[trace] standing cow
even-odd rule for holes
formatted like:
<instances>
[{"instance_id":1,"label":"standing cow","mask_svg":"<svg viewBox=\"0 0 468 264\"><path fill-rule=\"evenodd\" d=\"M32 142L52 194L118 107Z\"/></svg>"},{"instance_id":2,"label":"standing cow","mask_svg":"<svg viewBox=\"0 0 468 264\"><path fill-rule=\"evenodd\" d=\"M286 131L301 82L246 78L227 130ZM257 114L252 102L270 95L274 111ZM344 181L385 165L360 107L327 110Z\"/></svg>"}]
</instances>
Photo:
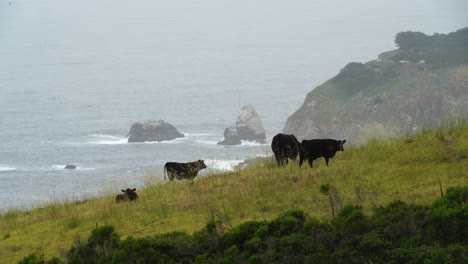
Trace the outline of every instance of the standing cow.
<instances>
[{"instance_id":1,"label":"standing cow","mask_svg":"<svg viewBox=\"0 0 468 264\"><path fill-rule=\"evenodd\" d=\"M275 156L278 166L280 166L288 163L288 159L296 160L296 159L300 152L301 148L301 144L293 134L289 135L280 133L273 137L271 145L272 150Z\"/></svg>"},{"instance_id":2,"label":"standing cow","mask_svg":"<svg viewBox=\"0 0 468 264\"><path fill-rule=\"evenodd\" d=\"M343 145L345 144L346 140L322 139L313 139L311 140L303 140L301 146L302 144L302 150L300 154L300 159L299 166L301 166L304 160L308 160L309 166L313 168L313 160L321 157L325 157L326 164L328 167L329 159L334 157L337 151L344 151Z\"/></svg>"},{"instance_id":3,"label":"standing cow","mask_svg":"<svg viewBox=\"0 0 468 264\"><path fill-rule=\"evenodd\" d=\"M128 188L125 190L124 189L120 190L124 193L116 195L115 201L116 203L123 202L128 200L133 201L139 198L135 188L132 189Z\"/></svg>"},{"instance_id":4,"label":"standing cow","mask_svg":"<svg viewBox=\"0 0 468 264\"><path fill-rule=\"evenodd\" d=\"M171 162L167 162L164 166L164 180L166 180L166 171L168 175L168 176L171 181L175 178L178 180L187 179L194 179L197 175L199 171L206 168L207 167L204 162L204 160L197 160L199 161L185 163Z\"/></svg>"}]
</instances>

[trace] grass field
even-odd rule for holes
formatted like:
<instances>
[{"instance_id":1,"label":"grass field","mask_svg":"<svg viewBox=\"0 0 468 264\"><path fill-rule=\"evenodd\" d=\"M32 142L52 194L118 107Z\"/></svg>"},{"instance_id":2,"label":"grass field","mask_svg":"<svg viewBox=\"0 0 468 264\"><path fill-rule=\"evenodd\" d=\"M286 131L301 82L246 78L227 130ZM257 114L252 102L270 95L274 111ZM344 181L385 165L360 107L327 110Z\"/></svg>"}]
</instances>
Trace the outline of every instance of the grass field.
<instances>
[{"instance_id":1,"label":"grass field","mask_svg":"<svg viewBox=\"0 0 468 264\"><path fill-rule=\"evenodd\" d=\"M260 161L250 168L228 173L212 174L189 181L161 183L152 180L157 175L149 175L146 187L139 191L140 199L135 202L115 204L113 195L79 202L49 204L43 208L26 211L12 210L0 215L0 263L14 263L31 253L58 256L61 249L68 249L78 236L86 239L94 227L106 224L112 225L121 236L142 237L175 230L191 233L204 227L208 220L216 217L231 226L250 220L272 219L288 209L300 209L317 218L328 219L332 218L329 198L321 193L320 186L328 184L335 188L334 196L338 209L340 204L361 204L370 214L374 207L387 204L396 199L418 204L429 204L441 195L439 182L444 190L449 187L466 185L468 181L468 122L460 122L452 126L436 130L425 130L417 134L387 140L371 139L367 144L350 147L345 145L345 151L337 153L327 168L323 159L316 160L312 169L305 163L300 169L294 161L284 167L278 168L273 158Z\"/></svg>"}]
</instances>

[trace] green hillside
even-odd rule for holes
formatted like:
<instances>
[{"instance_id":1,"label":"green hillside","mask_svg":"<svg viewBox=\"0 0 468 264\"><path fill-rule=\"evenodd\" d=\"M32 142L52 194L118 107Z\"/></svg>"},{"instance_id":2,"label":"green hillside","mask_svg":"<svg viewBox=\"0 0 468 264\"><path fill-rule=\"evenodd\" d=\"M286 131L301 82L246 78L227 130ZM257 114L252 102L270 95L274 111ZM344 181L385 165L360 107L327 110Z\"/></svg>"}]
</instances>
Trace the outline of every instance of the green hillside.
<instances>
[{"instance_id":1,"label":"green hillside","mask_svg":"<svg viewBox=\"0 0 468 264\"><path fill-rule=\"evenodd\" d=\"M302 168L293 163L278 169L273 158L259 163L250 168L228 173L212 174L189 181L162 183L152 182L150 174L147 186L139 191L140 199L135 202L115 204L112 196L71 203L49 205L43 208L27 211L10 211L0 216L0 254L2 263L14 263L31 253L44 254L48 256L60 256L60 249L69 249L73 241L78 241L76 237L87 238L91 230L97 226L112 225L122 237L143 237L173 231L192 232L201 230L210 219L222 219L228 229L250 220L271 220L290 209L302 210L312 217L325 220L332 219L329 197L321 192L320 187L328 184L331 188L336 211L346 204L361 204L366 213L371 213L373 208L386 205L397 199L410 203L429 205L441 195L440 184L444 190L450 187L466 185L468 177L468 122L462 121L447 128L435 130L425 130L417 134L386 140L374 139L363 145L347 147L330 160L330 166L326 167L323 159L314 162L314 168L309 168L305 163Z\"/></svg>"}]
</instances>

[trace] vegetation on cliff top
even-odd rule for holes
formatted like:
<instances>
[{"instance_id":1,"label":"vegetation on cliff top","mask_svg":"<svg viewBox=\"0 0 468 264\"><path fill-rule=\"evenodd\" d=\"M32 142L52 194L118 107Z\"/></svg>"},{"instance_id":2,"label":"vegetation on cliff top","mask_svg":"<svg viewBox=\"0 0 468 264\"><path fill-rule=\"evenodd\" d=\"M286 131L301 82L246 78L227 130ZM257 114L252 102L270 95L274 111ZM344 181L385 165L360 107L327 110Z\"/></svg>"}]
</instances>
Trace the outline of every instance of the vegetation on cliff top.
<instances>
[{"instance_id":1,"label":"vegetation on cliff top","mask_svg":"<svg viewBox=\"0 0 468 264\"><path fill-rule=\"evenodd\" d=\"M407 31L398 33L395 38L395 44L400 48L386 56L381 56L386 60L396 62L406 62L419 63L425 67L437 68L455 66L468 63L468 27L448 34L435 34L429 37L423 33ZM372 65L355 62L351 62L344 67L337 76L332 79L336 86L347 94L351 95L357 92L375 88L393 80L397 79L401 76L398 64L391 64L386 67L381 67L378 69L373 68Z\"/></svg>"},{"instance_id":2,"label":"vegetation on cliff top","mask_svg":"<svg viewBox=\"0 0 468 264\"><path fill-rule=\"evenodd\" d=\"M140 199L135 202L115 204L113 195L96 199L64 204L52 204L43 208L27 211L12 210L0 216L0 254L4 263L13 263L32 253L43 254L47 257L59 255L60 249L69 249L73 240L78 241L78 237L87 237L92 228L112 225L123 240L128 237L140 238L176 231L190 234L203 229L211 219L222 219L228 229L249 221L270 221L292 208L303 211L309 216L320 221L331 220L330 194L334 202L335 213L340 212L345 204L357 204L365 214L371 214L377 208L387 205L395 200L427 206L441 195L439 181L444 188L466 185L468 157L468 122L461 122L457 125L435 130L425 130L419 133L388 140L374 139L363 145L346 148L330 161L330 166L326 167L323 160L315 161L315 168L299 167L294 162L278 169L273 159L261 162L250 168L228 173L207 175L192 181L170 182L165 184L151 182L151 174L146 187L139 191ZM326 196L320 187L328 184L332 187Z\"/></svg>"},{"instance_id":3,"label":"vegetation on cliff top","mask_svg":"<svg viewBox=\"0 0 468 264\"><path fill-rule=\"evenodd\" d=\"M422 61L437 67L448 67L468 63L468 27L464 28L448 34L435 34L431 36L428 36L420 32L414 32L408 31L398 33L395 38L395 43L399 48L400 52L390 58L391 60L398 61L403 60L416 63Z\"/></svg>"}]
</instances>

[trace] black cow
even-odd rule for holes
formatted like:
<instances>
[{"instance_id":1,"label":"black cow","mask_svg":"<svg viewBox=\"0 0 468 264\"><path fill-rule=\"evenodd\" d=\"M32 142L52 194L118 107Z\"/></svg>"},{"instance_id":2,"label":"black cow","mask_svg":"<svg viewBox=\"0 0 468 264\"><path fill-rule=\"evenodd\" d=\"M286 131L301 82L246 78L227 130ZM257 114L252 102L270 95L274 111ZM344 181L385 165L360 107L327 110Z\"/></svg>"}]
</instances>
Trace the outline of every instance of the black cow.
<instances>
[{"instance_id":1,"label":"black cow","mask_svg":"<svg viewBox=\"0 0 468 264\"><path fill-rule=\"evenodd\" d=\"M197 175L198 172L206 167L204 160L197 160L199 161L185 163L171 162L167 162L164 166L164 180L166 180L166 171L168 175L170 181L174 180L174 176L177 180L188 179L194 179Z\"/></svg>"},{"instance_id":2,"label":"black cow","mask_svg":"<svg viewBox=\"0 0 468 264\"><path fill-rule=\"evenodd\" d=\"M300 152L301 145L295 136L292 133L291 135L279 133L273 137L271 145L272 150L275 156L278 166L288 163L288 159L296 160L296 159Z\"/></svg>"},{"instance_id":3,"label":"black cow","mask_svg":"<svg viewBox=\"0 0 468 264\"><path fill-rule=\"evenodd\" d=\"M344 151L343 145L345 144L346 140L322 139L313 139L311 140L303 140L301 146L302 144L302 149L300 155L300 159L299 166L301 166L304 160L308 160L310 167L313 167L313 160L320 157L324 157L328 167L329 159L334 157L337 151Z\"/></svg>"},{"instance_id":4,"label":"black cow","mask_svg":"<svg viewBox=\"0 0 468 264\"><path fill-rule=\"evenodd\" d=\"M137 199L138 199L138 195L136 192L136 188L130 189L131 188L127 188L125 191L124 189L120 190L124 193L116 195L115 201L116 203L123 202L128 200L133 201Z\"/></svg>"}]
</instances>

